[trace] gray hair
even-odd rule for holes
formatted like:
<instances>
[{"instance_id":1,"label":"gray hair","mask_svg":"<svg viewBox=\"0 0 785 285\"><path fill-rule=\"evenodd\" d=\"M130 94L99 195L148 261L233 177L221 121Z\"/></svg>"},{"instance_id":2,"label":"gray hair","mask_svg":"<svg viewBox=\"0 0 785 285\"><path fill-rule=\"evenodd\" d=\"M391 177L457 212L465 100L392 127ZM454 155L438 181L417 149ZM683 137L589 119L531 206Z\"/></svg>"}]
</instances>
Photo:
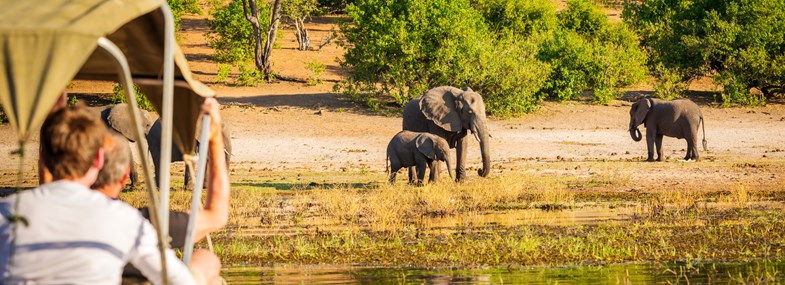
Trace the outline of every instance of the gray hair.
<instances>
[{"instance_id":1,"label":"gray hair","mask_svg":"<svg viewBox=\"0 0 785 285\"><path fill-rule=\"evenodd\" d=\"M112 143L104 149L104 165L98 175L97 179L91 188L95 189L99 189L111 184L119 183L125 174L130 164L130 160L131 152L129 143L125 138L116 134L112 134Z\"/></svg>"}]
</instances>

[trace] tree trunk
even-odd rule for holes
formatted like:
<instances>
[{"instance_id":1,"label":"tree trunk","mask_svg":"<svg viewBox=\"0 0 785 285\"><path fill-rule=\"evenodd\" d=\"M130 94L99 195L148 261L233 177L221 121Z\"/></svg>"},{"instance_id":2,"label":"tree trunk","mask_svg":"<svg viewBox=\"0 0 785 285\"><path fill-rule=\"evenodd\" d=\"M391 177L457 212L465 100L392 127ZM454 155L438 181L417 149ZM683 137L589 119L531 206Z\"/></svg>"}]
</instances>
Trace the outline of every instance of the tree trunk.
<instances>
[{"instance_id":1,"label":"tree trunk","mask_svg":"<svg viewBox=\"0 0 785 285\"><path fill-rule=\"evenodd\" d=\"M270 22L263 54L261 55L262 67L260 70L264 75L266 80L272 80L274 76L271 67L271 54L276 36L278 28L280 22L281 14L282 0L275 0L272 7L271 12ZM253 0L247 0L250 1L255 1Z\"/></svg>"},{"instance_id":2,"label":"tree trunk","mask_svg":"<svg viewBox=\"0 0 785 285\"><path fill-rule=\"evenodd\" d=\"M308 32L306 27L304 23L304 19L300 18L296 19L295 20L295 26L298 39L299 47L300 50L310 50L310 41Z\"/></svg>"},{"instance_id":3,"label":"tree trunk","mask_svg":"<svg viewBox=\"0 0 785 285\"><path fill-rule=\"evenodd\" d=\"M246 20L250 22L253 28L254 44L255 65L258 71L262 71L263 69L262 58L263 60L262 49L262 43L260 22L258 16L258 10L256 4L256 0L243 0L243 7L244 13Z\"/></svg>"}]
</instances>

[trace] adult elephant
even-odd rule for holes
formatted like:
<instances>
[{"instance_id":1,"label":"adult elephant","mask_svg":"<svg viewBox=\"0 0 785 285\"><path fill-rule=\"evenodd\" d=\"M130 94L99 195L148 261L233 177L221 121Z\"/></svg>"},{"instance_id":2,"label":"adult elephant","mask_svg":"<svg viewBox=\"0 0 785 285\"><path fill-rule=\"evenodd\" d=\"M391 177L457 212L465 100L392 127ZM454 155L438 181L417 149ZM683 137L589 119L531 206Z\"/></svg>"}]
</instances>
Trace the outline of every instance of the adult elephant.
<instances>
[{"instance_id":1,"label":"adult elephant","mask_svg":"<svg viewBox=\"0 0 785 285\"><path fill-rule=\"evenodd\" d=\"M159 118L153 124L146 136L148 143L151 156L153 160L155 179L156 183L159 181L158 178L160 171L161 139L161 122ZM226 124L223 124L222 129L223 141L224 141L227 169L228 169L232 151L231 138L231 131ZM171 162L183 161L183 155L179 148L173 143L172 145ZM190 167L186 164L184 180L184 184L187 189L193 189L193 182L190 175ZM197 150L199 146L199 142L197 139Z\"/></svg>"},{"instance_id":2,"label":"adult elephant","mask_svg":"<svg viewBox=\"0 0 785 285\"><path fill-rule=\"evenodd\" d=\"M655 161L654 155L656 146L656 161L661 161L663 157L662 152L662 141L664 136L680 139L684 138L687 142L687 150L684 160L699 160L698 146L699 128L704 122L703 116L697 104L688 99L679 99L668 101L645 97L641 97L631 106L630 113L629 131L633 140L637 142L643 138L638 126L642 124L646 127L646 138L648 154L647 161L651 162ZM707 150L707 142L705 136L705 125L703 125L703 149Z\"/></svg>"},{"instance_id":3,"label":"adult elephant","mask_svg":"<svg viewBox=\"0 0 785 285\"><path fill-rule=\"evenodd\" d=\"M403 130L418 132L427 132L443 138L448 142L451 148L456 148L456 180L460 181L466 179L465 165L468 143L467 135L470 131L479 142L483 166L478 171L479 176L486 177L490 172L491 166L489 133L485 111L485 106L481 95L469 88L461 89L449 86L441 86L429 90L420 96L411 100L404 108L403 115Z\"/></svg>"},{"instance_id":4,"label":"adult elephant","mask_svg":"<svg viewBox=\"0 0 785 285\"><path fill-rule=\"evenodd\" d=\"M136 141L133 133L134 131L127 104L123 103L124 104L111 105L95 108L90 108L93 112L98 113L101 119L107 126L110 130L132 142ZM145 133L150 129L153 123L152 116L146 110L140 110L141 114L142 126ZM130 182L132 186L135 185L138 180L138 175L134 163L133 156L131 156L130 165L131 165ZM129 146L128 152L131 151Z\"/></svg>"}]
</instances>

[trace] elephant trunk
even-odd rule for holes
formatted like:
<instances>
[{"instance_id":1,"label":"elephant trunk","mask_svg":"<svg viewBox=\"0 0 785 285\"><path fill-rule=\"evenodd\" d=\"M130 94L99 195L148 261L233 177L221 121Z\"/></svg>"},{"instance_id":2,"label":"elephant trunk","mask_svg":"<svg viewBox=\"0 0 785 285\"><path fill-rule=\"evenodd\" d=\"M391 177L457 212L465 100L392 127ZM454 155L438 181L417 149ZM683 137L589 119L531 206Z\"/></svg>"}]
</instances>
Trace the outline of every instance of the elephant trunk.
<instances>
[{"instance_id":1,"label":"elephant trunk","mask_svg":"<svg viewBox=\"0 0 785 285\"><path fill-rule=\"evenodd\" d=\"M642 137L642 135L640 131L634 124L635 123L630 123L629 131L631 136L633 140L637 142L641 141Z\"/></svg>"},{"instance_id":2,"label":"elephant trunk","mask_svg":"<svg viewBox=\"0 0 785 285\"><path fill-rule=\"evenodd\" d=\"M491 169L490 146L490 135L484 118L477 120L476 128L479 139L481 151L482 161L483 165L481 169L478 169L478 175L482 177L487 177L489 174Z\"/></svg>"}]
</instances>

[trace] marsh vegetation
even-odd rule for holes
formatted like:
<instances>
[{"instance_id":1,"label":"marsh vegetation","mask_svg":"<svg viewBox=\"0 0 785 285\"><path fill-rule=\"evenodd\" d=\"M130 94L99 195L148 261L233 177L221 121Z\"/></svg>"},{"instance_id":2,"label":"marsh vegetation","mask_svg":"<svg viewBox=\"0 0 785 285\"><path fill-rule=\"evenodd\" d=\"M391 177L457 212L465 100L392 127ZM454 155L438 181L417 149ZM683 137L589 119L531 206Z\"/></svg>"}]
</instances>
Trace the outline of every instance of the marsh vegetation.
<instances>
[{"instance_id":1,"label":"marsh vegetation","mask_svg":"<svg viewBox=\"0 0 785 285\"><path fill-rule=\"evenodd\" d=\"M227 264L356 264L380 266L427 268L465 268L596 265L635 262L682 262L695 263L728 260L779 259L785 257L785 190L781 189L782 179L772 179L751 185L706 181L682 184L678 186L645 184L631 178L637 162L618 161L606 166L599 162L529 163L520 168L539 168L539 174L515 171L458 184L446 181L422 187L385 184L383 173L368 171L331 173L296 171L284 173L255 171L248 167L234 167L231 225L214 237L216 251ZM762 165L729 164L724 162L678 163L665 167L690 172L700 168L742 173L754 169L771 173L781 172L784 166L781 161ZM584 177L559 174L541 174L564 168L582 167L596 169L595 173ZM177 192L173 199L174 209L186 209L187 193ZM144 195L131 191L122 198L136 205L143 203Z\"/></svg>"}]
</instances>

